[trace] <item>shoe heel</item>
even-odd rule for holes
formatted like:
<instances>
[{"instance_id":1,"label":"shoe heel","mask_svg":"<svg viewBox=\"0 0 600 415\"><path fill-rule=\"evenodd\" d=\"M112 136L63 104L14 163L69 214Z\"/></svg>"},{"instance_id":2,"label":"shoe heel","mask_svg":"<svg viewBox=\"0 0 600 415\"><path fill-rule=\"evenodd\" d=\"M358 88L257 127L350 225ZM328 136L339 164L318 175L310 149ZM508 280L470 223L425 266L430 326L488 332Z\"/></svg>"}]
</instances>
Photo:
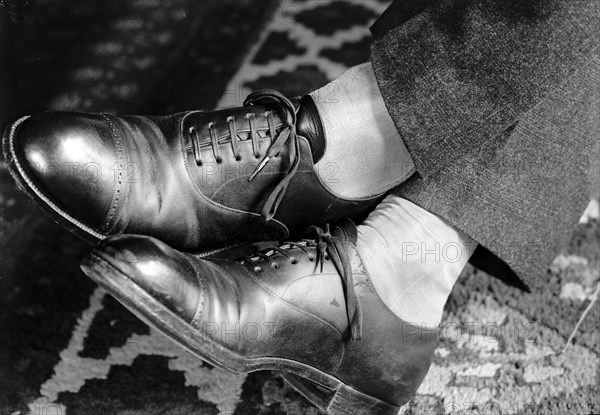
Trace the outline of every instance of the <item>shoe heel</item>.
<instances>
[{"instance_id":1,"label":"shoe heel","mask_svg":"<svg viewBox=\"0 0 600 415\"><path fill-rule=\"evenodd\" d=\"M296 375L286 373L281 375L289 384L321 410L325 411L330 415L398 415L400 408L358 391L344 384L340 384L339 388L335 390L331 390Z\"/></svg>"}]
</instances>

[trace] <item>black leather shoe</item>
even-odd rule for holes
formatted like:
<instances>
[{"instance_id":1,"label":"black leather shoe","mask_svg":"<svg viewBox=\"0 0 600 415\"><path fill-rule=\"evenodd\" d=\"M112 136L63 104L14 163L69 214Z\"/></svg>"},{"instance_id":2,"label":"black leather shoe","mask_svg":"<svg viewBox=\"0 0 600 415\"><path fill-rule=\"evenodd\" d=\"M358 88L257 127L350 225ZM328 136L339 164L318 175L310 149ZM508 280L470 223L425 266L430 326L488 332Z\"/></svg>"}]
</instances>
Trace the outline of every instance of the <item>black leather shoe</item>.
<instances>
[{"instance_id":1,"label":"black leather shoe","mask_svg":"<svg viewBox=\"0 0 600 415\"><path fill-rule=\"evenodd\" d=\"M367 212L381 197L359 200L344 200L329 192L315 171L315 164L324 152L324 135L317 110L310 96L291 101L276 91L260 91L250 95L241 108L210 112L193 111L165 117L123 116L61 112L43 113L20 119L7 130L3 142L4 152L14 178L33 199L59 223L91 243L112 235L125 233L151 235L185 251L206 251L260 240L280 240L305 230L308 226Z\"/></svg>"},{"instance_id":2,"label":"black leather shoe","mask_svg":"<svg viewBox=\"0 0 600 415\"><path fill-rule=\"evenodd\" d=\"M193 255L181 253L154 239L142 236L117 236L106 239L81 265L85 273L146 322L210 363L240 373L261 370L281 370L292 384L318 406L332 414L395 414L414 394L429 368L437 336L436 330L424 330L401 320L386 307L377 294L355 246L356 230L353 224L347 223L330 233L316 228L317 240L308 239L282 245L239 260L201 259Z\"/></svg>"}]
</instances>

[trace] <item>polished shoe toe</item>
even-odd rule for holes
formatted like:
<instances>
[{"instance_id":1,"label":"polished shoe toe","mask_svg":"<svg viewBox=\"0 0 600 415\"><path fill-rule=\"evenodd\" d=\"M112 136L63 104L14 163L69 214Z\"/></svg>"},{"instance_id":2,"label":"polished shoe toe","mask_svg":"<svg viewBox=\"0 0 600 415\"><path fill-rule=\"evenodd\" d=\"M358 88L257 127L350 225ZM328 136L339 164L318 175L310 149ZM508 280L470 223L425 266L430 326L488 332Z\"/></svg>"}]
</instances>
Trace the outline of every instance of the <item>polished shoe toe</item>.
<instances>
[{"instance_id":1,"label":"polished shoe toe","mask_svg":"<svg viewBox=\"0 0 600 415\"><path fill-rule=\"evenodd\" d=\"M58 215L71 222L78 222L92 229L102 228L113 198L114 187L114 173L117 157L111 127L103 115L65 112L45 112L23 119L14 126L5 144L5 150L11 163L13 173L35 199L43 201Z\"/></svg>"},{"instance_id":2,"label":"polished shoe toe","mask_svg":"<svg viewBox=\"0 0 600 415\"><path fill-rule=\"evenodd\" d=\"M108 238L101 242L97 253L103 259L168 308L188 321L192 320L198 308L201 292L197 278L193 278L194 272L192 266L184 255L156 239L133 235L121 235Z\"/></svg>"}]
</instances>

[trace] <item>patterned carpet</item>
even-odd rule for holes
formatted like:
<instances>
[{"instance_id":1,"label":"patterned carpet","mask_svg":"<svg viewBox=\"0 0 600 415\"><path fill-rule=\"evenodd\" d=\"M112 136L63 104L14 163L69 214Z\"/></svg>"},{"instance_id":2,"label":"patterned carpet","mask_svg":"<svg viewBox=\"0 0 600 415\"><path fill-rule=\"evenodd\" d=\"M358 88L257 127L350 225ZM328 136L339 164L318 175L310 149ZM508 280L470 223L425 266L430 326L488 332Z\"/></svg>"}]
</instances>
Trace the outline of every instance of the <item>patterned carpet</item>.
<instances>
[{"instance_id":1,"label":"patterned carpet","mask_svg":"<svg viewBox=\"0 0 600 415\"><path fill-rule=\"evenodd\" d=\"M54 109L164 114L185 109L236 106L254 89L271 87L290 95L305 93L323 85L351 66L368 60L369 24L386 8L387 1L369 0L269 1L115 0L76 2L42 0L28 3L14 19L14 114ZM2 164L0 236L1 251L0 276L0 414L136 414L318 414L317 410L273 373L261 372L240 376L214 368L175 346L137 319L79 272L79 262L90 248L43 216L14 186ZM548 269L544 291L525 294L471 267L465 269L446 307L445 323L433 365L415 399L403 409L405 414L600 414L599 305L595 306L580 327L569 349L561 351L600 280L600 231L597 202L586 212L586 221L573 230L573 238Z\"/></svg>"}]
</instances>

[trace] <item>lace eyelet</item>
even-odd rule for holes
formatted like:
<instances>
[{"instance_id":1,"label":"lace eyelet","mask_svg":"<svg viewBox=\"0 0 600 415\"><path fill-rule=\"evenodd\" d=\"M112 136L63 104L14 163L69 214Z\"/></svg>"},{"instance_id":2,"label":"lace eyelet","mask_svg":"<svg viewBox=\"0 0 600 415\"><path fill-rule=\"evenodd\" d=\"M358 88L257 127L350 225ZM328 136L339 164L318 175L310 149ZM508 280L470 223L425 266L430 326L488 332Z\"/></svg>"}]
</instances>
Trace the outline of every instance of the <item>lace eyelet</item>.
<instances>
[{"instance_id":1,"label":"lace eyelet","mask_svg":"<svg viewBox=\"0 0 600 415\"><path fill-rule=\"evenodd\" d=\"M271 264L272 268L277 269L279 269L279 264L274 262L274 263Z\"/></svg>"},{"instance_id":2,"label":"lace eyelet","mask_svg":"<svg viewBox=\"0 0 600 415\"><path fill-rule=\"evenodd\" d=\"M291 264L295 265L298 264L298 260L295 258L294 258L290 260Z\"/></svg>"},{"instance_id":3,"label":"lace eyelet","mask_svg":"<svg viewBox=\"0 0 600 415\"><path fill-rule=\"evenodd\" d=\"M258 266L257 265L254 269L255 272L260 273L264 270L260 267Z\"/></svg>"},{"instance_id":4,"label":"lace eyelet","mask_svg":"<svg viewBox=\"0 0 600 415\"><path fill-rule=\"evenodd\" d=\"M223 159L220 157L216 159L217 164L221 164L223 163Z\"/></svg>"},{"instance_id":5,"label":"lace eyelet","mask_svg":"<svg viewBox=\"0 0 600 415\"><path fill-rule=\"evenodd\" d=\"M261 159L261 155L260 154L256 154L254 155L255 159L259 160Z\"/></svg>"},{"instance_id":6,"label":"lace eyelet","mask_svg":"<svg viewBox=\"0 0 600 415\"><path fill-rule=\"evenodd\" d=\"M236 162L238 162L242 161L242 157L239 155L238 154L235 158Z\"/></svg>"},{"instance_id":7,"label":"lace eyelet","mask_svg":"<svg viewBox=\"0 0 600 415\"><path fill-rule=\"evenodd\" d=\"M308 258L310 262L314 262L315 260L315 258L311 256Z\"/></svg>"}]
</instances>

